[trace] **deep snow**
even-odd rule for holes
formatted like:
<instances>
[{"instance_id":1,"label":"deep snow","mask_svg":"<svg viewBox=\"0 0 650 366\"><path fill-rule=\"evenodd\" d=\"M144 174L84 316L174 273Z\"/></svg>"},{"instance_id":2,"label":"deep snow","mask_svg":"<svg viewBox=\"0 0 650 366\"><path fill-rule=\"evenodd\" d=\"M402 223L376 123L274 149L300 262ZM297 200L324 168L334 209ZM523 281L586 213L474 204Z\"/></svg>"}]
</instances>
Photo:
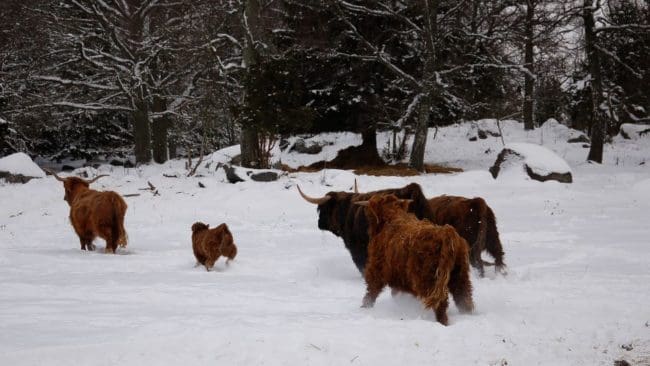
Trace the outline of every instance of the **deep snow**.
<instances>
[{"instance_id":1,"label":"deep snow","mask_svg":"<svg viewBox=\"0 0 650 366\"><path fill-rule=\"evenodd\" d=\"M80 251L77 238L68 221L61 183L50 177L19 185L0 185L0 365L347 365L426 365L613 365L613 360L625 359L634 364L650 363L650 225L650 171L644 161L650 154L650 142L617 139L605 149L605 165L585 164L587 150L580 145L564 143L571 132L559 124L524 133L519 124L501 122L505 141L542 143L570 163L574 184L542 183L521 177L494 180L487 171L502 147L500 137L468 142L469 125L458 125L430 131L426 161L464 167L466 173L402 178L358 176L343 170L290 174L273 183L224 183L223 169L214 173L215 162L224 161L236 148L212 154L210 168L199 170L203 177L164 178L162 172L183 172L183 160L136 169L101 167L100 171L112 175L93 184L98 189L141 194L127 199L128 207L126 221L130 244L117 255ZM488 268L488 278L473 277L476 313L462 316L452 304L449 309L450 327L444 327L412 297L403 294L393 298L384 290L373 309L360 309L365 286L341 240L330 233L318 231L316 208L299 198L295 184L311 195L350 189L356 177L361 191L400 186L413 181L422 185L427 196L446 194L484 197L496 213L509 271L508 277L495 276ZM239 249L237 258L228 266L220 259L212 273L194 265L190 239L190 224L199 220L212 224L229 223ZM159 197L143 190L149 181L159 189ZM379 136L378 148L387 142L387 136ZM292 156L296 164L303 162L299 156Z\"/></svg>"}]
</instances>

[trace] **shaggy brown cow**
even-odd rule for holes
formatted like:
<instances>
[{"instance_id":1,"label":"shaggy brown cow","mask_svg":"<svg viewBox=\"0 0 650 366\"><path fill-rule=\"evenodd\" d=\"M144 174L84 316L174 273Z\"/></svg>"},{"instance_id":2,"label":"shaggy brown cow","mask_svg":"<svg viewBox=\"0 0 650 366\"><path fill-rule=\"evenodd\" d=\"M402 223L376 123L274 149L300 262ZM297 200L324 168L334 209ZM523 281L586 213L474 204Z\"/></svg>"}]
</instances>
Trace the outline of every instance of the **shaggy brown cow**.
<instances>
[{"instance_id":1,"label":"shaggy brown cow","mask_svg":"<svg viewBox=\"0 0 650 366\"><path fill-rule=\"evenodd\" d=\"M463 203L454 205L454 209L446 209L447 205L439 204L436 198L427 201L420 186L414 182L400 189L388 189L365 193L359 193L355 181L355 193L343 192L329 192L321 198L315 198L307 196L298 188L300 194L306 201L318 205L319 218L318 223L319 229L329 231L342 238L358 270L363 273L367 257L367 247L369 239L367 234L368 222L360 207L352 203L356 201L368 200L375 194L395 194L398 198L412 200L408 210L416 215L418 219L427 219L438 225L451 224L472 248L471 264L478 269L481 276L483 276L483 265L489 263L482 261L480 255L483 250L487 250L495 259L498 270L503 268L503 251L496 226L496 220L492 211L481 198L470 199L459 197Z\"/></svg>"},{"instance_id":2,"label":"shaggy brown cow","mask_svg":"<svg viewBox=\"0 0 650 366\"><path fill-rule=\"evenodd\" d=\"M368 248L368 261L364 274L367 285L367 292L363 300L363 307L372 307L377 297L386 285L396 290L408 292L421 299L426 308L433 309L438 321L444 325L448 324L446 310L448 306L448 292L453 295L454 301L461 312L471 312L474 308L468 256L468 246L463 238L459 236L455 229L448 225L441 226L435 225L427 220L420 220L413 214L407 212L410 200L400 200L394 195L375 195L368 201L355 203L366 206L365 213L369 222L368 232L371 238Z\"/></svg>"},{"instance_id":3,"label":"shaggy brown cow","mask_svg":"<svg viewBox=\"0 0 650 366\"><path fill-rule=\"evenodd\" d=\"M99 236L106 241L105 253L115 253L118 246L127 247L127 236L124 226L124 221L127 205L123 199L118 193L111 191L102 192L90 189L89 185L98 179L108 175L100 175L88 181L78 177L72 177L62 178L52 171L45 170L64 184L65 193L64 200L70 205L70 212L69 217L72 225L80 240L82 250L95 250L94 239Z\"/></svg>"},{"instance_id":4,"label":"shaggy brown cow","mask_svg":"<svg viewBox=\"0 0 650 366\"><path fill-rule=\"evenodd\" d=\"M237 254L237 248L233 241L233 237L228 227L225 223L221 224L215 228L209 230L209 226L201 222L197 222L192 225L192 246L195 257L197 261L197 265L204 265L207 271L211 269L220 256L224 256L228 258L227 263L235 258Z\"/></svg>"}]
</instances>

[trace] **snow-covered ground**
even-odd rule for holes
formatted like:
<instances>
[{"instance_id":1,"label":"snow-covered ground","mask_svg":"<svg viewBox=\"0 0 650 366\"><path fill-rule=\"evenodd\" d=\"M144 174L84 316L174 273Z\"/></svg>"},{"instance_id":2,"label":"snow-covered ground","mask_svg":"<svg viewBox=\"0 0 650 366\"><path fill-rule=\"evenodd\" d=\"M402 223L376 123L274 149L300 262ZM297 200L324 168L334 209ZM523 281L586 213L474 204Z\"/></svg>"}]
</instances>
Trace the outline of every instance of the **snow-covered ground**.
<instances>
[{"instance_id":1,"label":"snow-covered ground","mask_svg":"<svg viewBox=\"0 0 650 366\"><path fill-rule=\"evenodd\" d=\"M359 308L366 287L339 238L318 230L316 208L301 199L295 189L297 183L307 194L318 195L331 190L351 190L355 175L345 170L290 174L273 183L224 183L223 169L214 173L215 163L233 154L235 147L211 155L209 168L199 170L203 177L165 178L162 173L183 172L183 160L139 169L101 167L100 172L112 174L94 183L94 188L142 195L128 198L126 224L130 243L116 255L80 251L78 241L68 221L68 208L61 183L50 177L19 185L0 184L0 365L424 365L612 365L614 360L625 359L634 365L650 364L650 169L645 161L650 155L650 140L619 140L605 149L606 162L603 166L584 163L588 151L579 144L565 143L571 132L560 126L547 126L528 133L512 122L503 122L505 143L540 142L569 162L575 183L538 182L518 177L494 180L487 171L503 145L497 136L469 143L470 125L451 126L429 134L427 161L466 168L466 173L401 178L357 176L361 191L400 186L412 181L421 184L427 196L446 194L484 197L496 213L509 269L508 276L473 277L476 313L462 316L452 304L449 308L450 326L444 327L412 297L384 292L373 309ZM220 259L212 273L194 265L190 239L190 224L199 220L215 225L224 221L230 226L239 249L237 258L228 266ZM159 189L159 197L143 190L149 181Z\"/></svg>"}]
</instances>

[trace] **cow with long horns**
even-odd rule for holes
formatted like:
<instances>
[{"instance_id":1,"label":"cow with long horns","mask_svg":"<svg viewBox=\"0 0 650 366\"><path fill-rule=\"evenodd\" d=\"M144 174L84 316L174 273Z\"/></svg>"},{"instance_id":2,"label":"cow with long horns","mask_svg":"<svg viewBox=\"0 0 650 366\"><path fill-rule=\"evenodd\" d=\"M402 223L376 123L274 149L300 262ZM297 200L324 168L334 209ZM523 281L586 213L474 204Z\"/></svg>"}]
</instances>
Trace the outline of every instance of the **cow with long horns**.
<instances>
[{"instance_id":1,"label":"cow with long horns","mask_svg":"<svg viewBox=\"0 0 650 366\"><path fill-rule=\"evenodd\" d=\"M52 171L45 170L63 183L65 191L64 200L70 205L70 221L75 231L79 237L82 250L95 250L94 239L100 237L106 241L105 253L115 253L118 245L123 247L127 246L127 236L124 226L124 221L127 205L123 199L118 193L111 191L100 192L89 188L90 184L107 175L100 175L91 180L87 180L77 177L62 178Z\"/></svg>"},{"instance_id":2,"label":"cow with long horns","mask_svg":"<svg viewBox=\"0 0 650 366\"><path fill-rule=\"evenodd\" d=\"M368 223L360 207L353 203L357 201L367 201L375 194L392 194L401 199L411 199L408 210L419 219L427 219L433 223L439 225L449 224L454 227L470 246L470 263L477 268L482 277L484 272L484 265L496 265L496 269L504 273L503 251L499 236L493 211L489 207L483 199L448 196L441 196L427 200L422 191L421 187L416 183L411 183L404 187L393 189L387 189L364 193L359 193L355 180L355 193L333 191L317 198L308 196L297 186L299 193L306 201L316 205L319 214L318 223L319 229L329 231L342 239L359 271L363 273L367 258L367 249L369 238L367 233ZM485 250L495 258L495 264L481 260L481 253Z\"/></svg>"}]
</instances>

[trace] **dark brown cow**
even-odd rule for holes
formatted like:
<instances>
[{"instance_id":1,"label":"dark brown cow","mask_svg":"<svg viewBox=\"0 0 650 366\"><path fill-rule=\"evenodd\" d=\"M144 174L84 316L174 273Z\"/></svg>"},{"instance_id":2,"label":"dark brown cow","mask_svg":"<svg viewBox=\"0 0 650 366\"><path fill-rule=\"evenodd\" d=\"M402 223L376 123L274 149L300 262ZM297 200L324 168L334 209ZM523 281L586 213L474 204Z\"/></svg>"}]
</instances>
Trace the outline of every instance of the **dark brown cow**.
<instances>
[{"instance_id":1,"label":"dark brown cow","mask_svg":"<svg viewBox=\"0 0 650 366\"><path fill-rule=\"evenodd\" d=\"M237 254L237 248L234 242L233 237L227 225L223 223L213 229L209 229L209 226L201 222L197 222L192 225L192 246L195 257L197 261L197 265L204 265L207 271L211 269L220 256L224 256L228 258L226 263L234 259Z\"/></svg>"},{"instance_id":2,"label":"dark brown cow","mask_svg":"<svg viewBox=\"0 0 650 366\"><path fill-rule=\"evenodd\" d=\"M61 178L54 172L46 170L64 184L65 193L64 200L70 205L70 212L69 216L72 226L79 237L82 250L95 250L94 239L99 236L106 241L105 253L115 253L118 246L127 247L127 236L124 226L124 221L127 205L123 199L118 193L111 191L100 192L89 188L89 185L105 175L100 175L89 181L76 177Z\"/></svg>"},{"instance_id":3,"label":"dark brown cow","mask_svg":"<svg viewBox=\"0 0 650 366\"><path fill-rule=\"evenodd\" d=\"M367 290L362 307L372 307L376 299L386 285L394 289L410 293L422 300L425 307L434 310L437 320L444 325L448 324L446 311L448 306L448 294L451 293L458 308L463 313L473 311L472 288L470 277L468 245L451 225L437 226L426 220L420 220L413 214L406 211L409 204L409 200L400 200L394 195L374 195L366 204L365 213L369 222L370 241L368 247L368 261L364 274L367 285ZM360 205L365 203L357 201Z\"/></svg>"},{"instance_id":4,"label":"dark brown cow","mask_svg":"<svg viewBox=\"0 0 650 366\"><path fill-rule=\"evenodd\" d=\"M368 223L361 209L353 202L368 200L375 194L395 194L398 198L412 200L407 211L414 213L418 219L427 219L438 225L451 224L469 244L472 249L470 260L482 277L484 263L491 264L483 261L480 256L481 252L486 249L495 259L498 269L504 269L503 252L496 225L496 220L492 211L481 198L470 199L457 197L464 201L460 204L453 205L453 209L449 209L450 205L445 205L443 199L440 204L437 199L427 200L418 184L412 183L402 188L381 190L365 193L358 193L355 181L355 193L331 191L321 198L314 198L306 195L298 188L300 194L306 201L318 205L319 216L318 221L319 229L329 231L342 238L358 270L363 273L367 256L367 247L369 239L367 233Z\"/></svg>"},{"instance_id":5,"label":"dark brown cow","mask_svg":"<svg viewBox=\"0 0 650 366\"><path fill-rule=\"evenodd\" d=\"M504 254L496 225L496 217L483 198L469 198L443 195L429 199L429 203L434 215L429 219L434 223L440 225L448 224L454 227L458 232L470 245L470 263L479 270L481 277L484 272L484 265L495 265L498 271L505 275L505 265L503 261ZM494 263L484 262L481 257L481 253L485 250L494 258Z\"/></svg>"}]
</instances>

